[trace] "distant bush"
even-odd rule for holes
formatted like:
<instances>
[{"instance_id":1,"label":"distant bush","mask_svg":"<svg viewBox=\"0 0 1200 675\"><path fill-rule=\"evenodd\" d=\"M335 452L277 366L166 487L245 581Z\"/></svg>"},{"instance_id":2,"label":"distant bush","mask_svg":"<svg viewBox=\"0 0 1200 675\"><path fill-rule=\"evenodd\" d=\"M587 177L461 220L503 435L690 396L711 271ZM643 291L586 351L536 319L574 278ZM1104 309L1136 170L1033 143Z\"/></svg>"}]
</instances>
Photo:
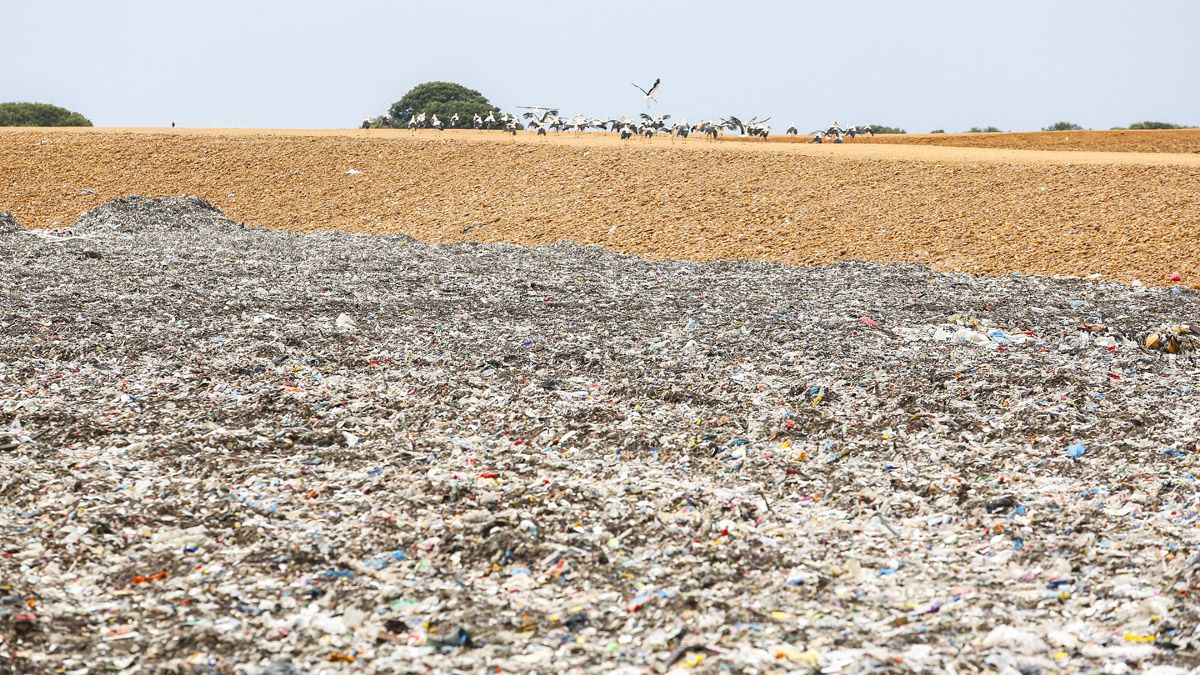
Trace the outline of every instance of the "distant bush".
<instances>
[{"instance_id":1,"label":"distant bush","mask_svg":"<svg viewBox=\"0 0 1200 675\"><path fill-rule=\"evenodd\" d=\"M1175 129L1196 128L1183 125L1152 121L1144 121L1131 124L1127 128L1137 130L1158 130Z\"/></svg>"},{"instance_id":2,"label":"distant bush","mask_svg":"<svg viewBox=\"0 0 1200 675\"><path fill-rule=\"evenodd\" d=\"M946 130L942 129L936 129L929 132L931 134L944 134Z\"/></svg>"},{"instance_id":3,"label":"distant bush","mask_svg":"<svg viewBox=\"0 0 1200 675\"><path fill-rule=\"evenodd\" d=\"M993 126L989 126L985 128L973 127L968 130L968 133L996 133L1002 131L998 128Z\"/></svg>"},{"instance_id":4,"label":"distant bush","mask_svg":"<svg viewBox=\"0 0 1200 675\"><path fill-rule=\"evenodd\" d=\"M1074 131L1083 130L1083 127L1072 122L1060 121L1048 127L1043 128L1042 131Z\"/></svg>"},{"instance_id":5,"label":"distant bush","mask_svg":"<svg viewBox=\"0 0 1200 675\"><path fill-rule=\"evenodd\" d=\"M51 104L22 102L12 102L8 103L0 103L0 126L21 126L62 127L66 126L87 127L93 126L91 122L81 114Z\"/></svg>"},{"instance_id":6,"label":"distant bush","mask_svg":"<svg viewBox=\"0 0 1200 675\"><path fill-rule=\"evenodd\" d=\"M873 124L869 125L874 134L907 134L906 130L900 128L881 125Z\"/></svg>"}]
</instances>

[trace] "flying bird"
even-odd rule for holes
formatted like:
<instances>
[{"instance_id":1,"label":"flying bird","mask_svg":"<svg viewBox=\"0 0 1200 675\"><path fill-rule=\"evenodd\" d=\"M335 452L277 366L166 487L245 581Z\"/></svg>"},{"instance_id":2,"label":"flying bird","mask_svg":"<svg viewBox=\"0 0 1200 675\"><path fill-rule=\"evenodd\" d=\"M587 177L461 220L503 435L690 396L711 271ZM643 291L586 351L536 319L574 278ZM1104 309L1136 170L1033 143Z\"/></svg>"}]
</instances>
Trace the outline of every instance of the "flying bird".
<instances>
[{"instance_id":1,"label":"flying bird","mask_svg":"<svg viewBox=\"0 0 1200 675\"><path fill-rule=\"evenodd\" d=\"M645 95L647 106L649 109L651 101L657 102L655 95L659 88L660 88L661 78L656 78L656 81L648 89L644 89L635 83L630 83Z\"/></svg>"}]
</instances>

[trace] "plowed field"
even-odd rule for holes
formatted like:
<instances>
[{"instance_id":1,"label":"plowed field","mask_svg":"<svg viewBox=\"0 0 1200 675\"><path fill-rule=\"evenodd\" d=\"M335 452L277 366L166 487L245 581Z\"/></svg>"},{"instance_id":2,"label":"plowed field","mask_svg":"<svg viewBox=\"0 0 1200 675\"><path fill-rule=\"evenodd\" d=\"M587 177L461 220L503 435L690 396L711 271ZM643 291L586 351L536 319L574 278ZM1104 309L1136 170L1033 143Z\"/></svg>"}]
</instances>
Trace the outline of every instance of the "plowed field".
<instances>
[{"instance_id":1,"label":"plowed field","mask_svg":"<svg viewBox=\"0 0 1200 675\"><path fill-rule=\"evenodd\" d=\"M942 270L1086 275L1167 285L1171 273L1181 273L1185 284L1200 283L1200 154L1065 152L855 143L837 146L794 143L619 141L610 135L511 138L495 132L321 131L63 130L27 129L0 131L0 210L11 210L26 227L69 226L79 214L114 196L192 194L206 198L237 220L274 229L403 232L426 241L503 241L527 244L571 240L651 257L688 259L755 258L791 263L823 263L846 259L923 262ZM1195 132L1138 132L1141 136L1187 137ZM972 134L970 140L1009 137Z\"/></svg>"}]
</instances>

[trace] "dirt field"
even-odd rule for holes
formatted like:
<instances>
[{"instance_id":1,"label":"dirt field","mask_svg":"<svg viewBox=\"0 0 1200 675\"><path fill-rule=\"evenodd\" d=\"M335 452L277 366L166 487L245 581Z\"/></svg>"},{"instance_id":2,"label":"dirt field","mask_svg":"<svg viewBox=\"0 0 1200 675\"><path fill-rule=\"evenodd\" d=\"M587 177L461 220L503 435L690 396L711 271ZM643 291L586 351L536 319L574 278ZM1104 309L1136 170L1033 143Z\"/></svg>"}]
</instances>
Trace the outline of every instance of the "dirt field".
<instances>
[{"instance_id":1,"label":"dirt field","mask_svg":"<svg viewBox=\"0 0 1200 675\"><path fill-rule=\"evenodd\" d=\"M406 131L32 130L0 131L0 210L11 210L26 227L62 226L111 197L133 193L148 195L193 194L206 198L237 220L276 229L404 232L426 241L501 241L541 244L566 239L656 258L757 258L790 263L822 263L845 259L924 262L942 270L1089 275L1167 285L1171 273L1180 273L1186 285L1200 284L1200 251L1194 236L1200 217L1200 154L1065 152L855 143L841 146L779 143L620 142L610 135L542 139L476 132L410 134Z\"/></svg>"},{"instance_id":2,"label":"dirt field","mask_svg":"<svg viewBox=\"0 0 1200 675\"><path fill-rule=\"evenodd\" d=\"M884 135L866 139L857 139L868 143L949 146L958 147L1107 152L1173 153L1200 153L1200 129L1179 130L1140 130L986 133ZM806 142L808 138L792 139Z\"/></svg>"}]
</instances>

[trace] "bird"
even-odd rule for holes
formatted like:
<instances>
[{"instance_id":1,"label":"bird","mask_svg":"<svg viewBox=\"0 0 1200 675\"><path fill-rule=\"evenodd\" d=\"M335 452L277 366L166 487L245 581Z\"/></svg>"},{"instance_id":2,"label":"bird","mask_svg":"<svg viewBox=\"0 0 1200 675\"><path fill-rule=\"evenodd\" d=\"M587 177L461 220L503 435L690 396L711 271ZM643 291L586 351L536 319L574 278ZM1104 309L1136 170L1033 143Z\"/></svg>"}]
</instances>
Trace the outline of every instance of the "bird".
<instances>
[{"instance_id":1,"label":"bird","mask_svg":"<svg viewBox=\"0 0 1200 675\"><path fill-rule=\"evenodd\" d=\"M709 140L716 140L720 130L723 125L707 120L701 120L701 122L694 127L693 130L702 134Z\"/></svg>"},{"instance_id":2,"label":"bird","mask_svg":"<svg viewBox=\"0 0 1200 675\"><path fill-rule=\"evenodd\" d=\"M644 94L648 109L650 106L650 101L657 102L655 95L659 88L660 88L661 78L656 78L655 82L648 89L644 89L635 83L630 83L636 88Z\"/></svg>"},{"instance_id":3,"label":"bird","mask_svg":"<svg viewBox=\"0 0 1200 675\"><path fill-rule=\"evenodd\" d=\"M794 136L798 135L798 131L797 127L793 125L786 130L785 135L790 135Z\"/></svg>"},{"instance_id":4,"label":"bird","mask_svg":"<svg viewBox=\"0 0 1200 675\"><path fill-rule=\"evenodd\" d=\"M647 127L653 129L655 133L661 132L665 128L667 120L671 119L671 115L660 115L656 119L645 113L641 113L641 117L644 122L643 127ZM652 137L652 133L646 137L648 138Z\"/></svg>"},{"instance_id":5,"label":"bird","mask_svg":"<svg viewBox=\"0 0 1200 675\"><path fill-rule=\"evenodd\" d=\"M558 110L554 109L539 109L543 111L539 118L532 110L527 112L523 113L523 117L529 121L528 126L535 131L537 136L545 136L548 128L561 129L561 125L558 116Z\"/></svg>"},{"instance_id":6,"label":"bird","mask_svg":"<svg viewBox=\"0 0 1200 675\"><path fill-rule=\"evenodd\" d=\"M494 127L497 122L494 112L490 112L487 118L483 120L483 124L485 128L490 130Z\"/></svg>"},{"instance_id":7,"label":"bird","mask_svg":"<svg viewBox=\"0 0 1200 675\"><path fill-rule=\"evenodd\" d=\"M431 128L437 129L439 131L444 131L444 123L438 119L436 113L432 115L430 124Z\"/></svg>"},{"instance_id":8,"label":"bird","mask_svg":"<svg viewBox=\"0 0 1200 675\"><path fill-rule=\"evenodd\" d=\"M458 126L460 118L458 113L456 112L449 118L449 124L452 128L456 128Z\"/></svg>"},{"instance_id":9,"label":"bird","mask_svg":"<svg viewBox=\"0 0 1200 675\"><path fill-rule=\"evenodd\" d=\"M473 128L477 130L482 128L484 123L482 117L478 113L474 114L472 122Z\"/></svg>"}]
</instances>

